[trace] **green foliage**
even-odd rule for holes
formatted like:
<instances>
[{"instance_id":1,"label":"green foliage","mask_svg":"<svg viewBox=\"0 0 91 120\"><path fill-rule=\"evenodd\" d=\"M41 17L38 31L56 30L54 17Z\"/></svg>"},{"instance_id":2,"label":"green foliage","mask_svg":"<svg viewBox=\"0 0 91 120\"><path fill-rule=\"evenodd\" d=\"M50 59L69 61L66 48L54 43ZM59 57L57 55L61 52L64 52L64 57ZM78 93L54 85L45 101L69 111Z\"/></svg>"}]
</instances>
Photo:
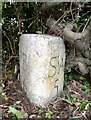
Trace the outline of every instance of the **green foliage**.
<instances>
[{"instance_id":1,"label":"green foliage","mask_svg":"<svg viewBox=\"0 0 91 120\"><path fill-rule=\"evenodd\" d=\"M66 83L74 78L74 76L72 75L74 75L71 68L67 68L66 66L65 71L65 81Z\"/></svg>"},{"instance_id":2,"label":"green foliage","mask_svg":"<svg viewBox=\"0 0 91 120\"><path fill-rule=\"evenodd\" d=\"M53 112L49 110L46 112L46 116L44 116L48 119L51 119L53 114Z\"/></svg>"},{"instance_id":3,"label":"green foliage","mask_svg":"<svg viewBox=\"0 0 91 120\"><path fill-rule=\"evenodd\" d=\"M88 94L90 92L90 88L87 86L85 85L81 88L84 92L84 94Z\"/></svg>"},{"instance_id":4,"label":"green foliage","mask_svg":"<svg viewBox=\"0 0 91 120\"><path fill-rule=\"evenodd\" d=\"M77 98L73 97L69 94L67 94L66 97L67 101L71 103L73 103L77 101Z\"/></svg>"},{"instance_id":5,"label":"green foliage","mask_svg":"<svg viewBox=\"0 0 91 120\"><path fill-rule=\"evenodd\" d=\"M14 115L19 119L26 118L28 117L28 114L26 112L22 112L18 110L13 106L9 106L9 109L8 113L12 113Z\"/></svg>"},{"instance_id":6,"label":"green foliage","mask_svg":"<svg viewBox=\"0 0 91 120\"><path fill-rule=\"evenodd\" d=\"M40 31L36 31L37 34L42 34L42 32Z\"/></svg>"},{"instance_id":7,"label":"green foliage","mask_svg":"<svg viewBox=\"0 0 91 120\"><path fill-rule=\"evenodd\" d=\"M0 95L2 92L2 85L0 85Z\"/></svg>"},{"instance_id":8,"label":"green foliage","mask_svg":"<svg viewBox=\"0 0 91 120\"><path fill-rule=\"evenodd\" d=\"M66 95L66 100L67 102L72 104L73 103L75 105L70 108L73 110L73 111L77 109L81 110L79 111L91 110L91 101L87 100L81 100L77 98L73 97L69 94Z\"/></svg>"},{"instance_id":9,"label":"green foliage","mask_svg":"<svg viewBox=\"0 0 91 120\"><path fill-rule=\"evenodd\" d=\"M77 28L78 27L79 19L80 21L80 16L77 16L73 22L71 23L73 23L73 27Z\"/></svg>"},{"instance_id":10,"label":"green foliage","mask_svg":"<svg viewBox=\"0 0 91 120\"><path fill-rule=\"evenodd\" d=\"M83 30L84 24L88 24L86 23L89 22L91 20L91 16L89 14L90 11L86 11L88 12L83 14L82 12L80 15L76 16L74 20L72 22L74 28L77 28L75 29L79 31L79 32ZM91 14L91 13L90 12L90 14ZM86 25L86 27L87 27L87 26Z\"/></svg>"},{"instance_id":11,"label":"green foliage","mask_svg":"<svg viewBox=\"0 0 91 120\"><path fill-rule=\"evenodd\" d=\"M44 113L45 110L42 106L38 111L39 115L40 114Z\"/></svg>"},{"instance_id":12,"label":"green foliage","mask_svg":"<svg viewBox=\"0 0 91 120\"><path fill-rule=\"evenodd\" d=\"M65 81L69 81L73 79L73 78L72 74L67 75L66 73L65 77Z\"/></svg>"},{"instance_id":13,"label":"green foliage","mask_svg":"<svg viewBox=\"0 0 91 120\"><path fill-rule=\"evenodd\" d=\"M84 110L87 104L85 103L81 103L80 105L80 109L81 111Z\"/></svg>"},{"instance_id":14,"label":"green foliage","mask_svg":"<svg viewBox=\"0 0 91 120\"><path fill-rule=\"evenodd\" d=\"M85 88L89 89L88 79L83 76L80 76L79 79L80 83L84 85Z\"/></svg>"},{"instance_id":15,"label":"green foliage","mask_svg":"<svg viewBox=\"0 0 91 120\"><path fill-rule=\"evenodd\" d=\"M91 110L91 101L84 100L86 101L81 101L80 105L79 106L80 111L87 110Z\"/></svg>"},{"instance_id":16,"label":"green foliage","mask_svg":"<svg viewBox=\"0 0 91 120\"><path fill-rule=\"evenodd\" d=\"M83 80L87 81L85 80L87 79L82 76L80 76L79 79L83 81Z\"/></svg>"},{"instance_id":17,"label":"green foliage","mask_svg":"<svg viewBox=\"0 0 91 120\"><path fill-rule=\"evenodd\" d=\"M8 100L8 95L7 97L6 92L2 92L2 96L1 94L3 100L6 100L4 101Z\"/></svg>"},{"instance_id":18,"label":"green foliage","mask_svg":"<svg viewBox=\"0 0 91 120\"><path fill-rule=\"evenodd\" d=\"M2 42L3 52L2 50L3 58L4 62L6 62L6 60L7 60L9 56L14 55L18 55L19 49L19 40L20 38L19 31L20 33L19 28L19 21L21 22L20 24L20 28L22 33L41 33L39 34L43 33L41 31L41 24L42 20L41 17L38 12L38 9L41 5L41 3L37 3L37 4L33 2L29 2L28 4L28 2L24 3L24 2L19 3L15 2L16 3L11 3L11 4L7 2L8 3L2 3L2 18L1 20L3 32L1 33L3 33L2 37L3 43Z\"/></svg>"},{"instance_id":19,"label":"green foliage","mask_svg":"<svg viewBox=\"0 0 91 120\"><path fill-rule=\"evenodd\" d=\"M50 12L45 15L46 14L41 15L41 11L40 13L39 10L43 4L38 2L37 4L33 2L24 2L18 3L20 2L11 3L11 5L8 1L7 3L3 2L2 5L0 1L0 12L2 8L2 18L0 21L0 26L2 23L2 42L3 50L2 52L3 56L3 60L4 64L2 65L7 65L7 66L6 70L7 74L11 74L12 71L11 71L15 63L19 61L15 60L10 60L8 64L7 63L7 62L10 58L10 56L18 56L19 54L19 42L20 34L19 36L18 15L19 15L21 19L21 32L24 33L31 33L42 34L47 32L43 32L43 29L46 30L45 26L46 18L45 16L47 15L47 18L52 15L53 18L58 19L65 11L66 9L66 12L70 10L66 7L70 5L67 3L65 4L65 6L63 2L62 6L53 10L53 12L54 14L50 13ZM81 26L81 31L89 19L91 15L91 10L90 10L87 8L83 10L80 12L79 16L75 15L74 20L72 21L70 13L64 14L64 15L61 20L60 18L61 23L65 26L68 22L72 22L73 26L74 27L79 30ZM80 111L84 111L87 107L91 112L91 101L89 100L81 100L77 98L70 95L71 94L66 94L66 99L64 100L68 102L76 105L71 107L73 108L71 108L73 111L78 109L78 107ZM27 113L23 111L23 112L16 107L16 104L15 104L11 106L9 106L9 110L8 113L13 116L11 119L13 120L13 118L21 119L29 117ZM65 73L65 87L70 80L75 80L74 77L74 73L72 69L70 68L66 68ZM53 113L49 108L48 111L44 108L41 107L38 111L38 114L46 117L46 119L52 119ZM90 90L86 83L86 79L85 78L81 76L80 78L77 76L79 80L80 81L82 82L84 86L81 88L84 94L84 95L89 94ZM4 100L8 100L8 96L7 96L6 92L2 92L2 94L1 95ZM16 93L16 88L14 85L12 92ZM80 117L78 116L76 116L71 120L76 119L80 119ZM0 88L0 94L2 90L2 89L1 85ZM60 15L56 14L59 10ZM63 8L60 12L60 9L61 7ZM0 68L2 67L0 63ZM56 11L55 13L56 9L58 10L57 12ZM87 3L88 5L89 7L89 3ZM66 6L66 4L67 4L69 5ZM74 10L73 12L75 13ZM58 17L55 17L56 16Z\"/></svg>"},{"instance_id":20,"label":"green foliage","mask_svg":"<svg viewBox=\"0 0 91 120\"><path fill-rule=\"evenodd\" d=\"M66 20L62 20L62 23L65 27L67 25L67 21Z\"/></svg>"},{"instance_id":21,"label":"green foliage","mask_svg":"<svg viewBox=\"0 0 91 120\"><path fill-rule=\"evenodd\" d=\"M66 66L66 69L67 73L71 73L72 71L72 69L71 68L67 68Z\"/></svg>"},{"instance_id":22,"label":"green foliage","mask_svg":"<svg viewBox=\"0 0 91 120\"><path fill-rule=\"evenodd\" d=\"M42 115L46 118L48 119L52 119L53 112L48 108L48 109L47 111L44 107L40 107L39 111L38 109L38 114L41 115Z\"/></svg>"}]
</instances>

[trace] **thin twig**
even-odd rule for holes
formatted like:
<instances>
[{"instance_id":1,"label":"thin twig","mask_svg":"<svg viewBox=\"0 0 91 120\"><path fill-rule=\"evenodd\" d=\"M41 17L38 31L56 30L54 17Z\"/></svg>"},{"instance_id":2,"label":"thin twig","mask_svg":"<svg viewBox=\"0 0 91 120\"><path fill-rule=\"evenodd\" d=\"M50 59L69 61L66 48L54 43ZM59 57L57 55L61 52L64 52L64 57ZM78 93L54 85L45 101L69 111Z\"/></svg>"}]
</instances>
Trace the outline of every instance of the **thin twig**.
<instances>
[{"instance_id":1,"label":"thin twig","mask_svg":"<svg viewBox=\"0 0 91 120\"><path fill-rule=\"evenodd\" d=\"M6 64L4 68L3 72L5 76L6 77L7 77L6 74L6 69L8 65L11 60L11 59L16 58L14 59L18 59L18 56L10 56L6 63Z\"/></svg>"},{"instance_id":2,"label":"thin twig","mask_svg":"<svg viewBox=\"0 0 91 120\"><path fill-rule=\"evenodd\" d=\"M14 53L13 47L11 41L8 36L7 36L5 31L3 31L3 33L6 37L10 45L10 46L12 53L13 55Z\"/></svg>"},{"instance_id":3,"label":"thin twig","mask_svg":"<svg viewBox=\"0 0 91 120\"><path fill-rule=\"evenodd\" d=\"M21 18L18 14L17 16L18 24L19 33L22 33L21 26Z\"/></svg>"},{"instance_id":4,"label":"thin twig","mask_svg":"<svg viewBox=\"0 0 91 120\"><path fill-rule=\"evenodd\" d=\"M71 17L72 15L72 19L74 22L74 19L72 11L72 0L70 6Z\"/></svg>"},{"instance_id":5,"label":"thin twig","mask_svg":"<svg viewBox=\"0 0 91 120\"><path fill-rule=\"evenodd\" d=\"M59 98L59 99L52 103L55 104L61 100L71 105L75 104L68 101L68 100L63 98Z\"/></svg>"},{"instance_id":6,"label":"thin twig","mask_svg":"<svg viewBox=\"0 0 91 120\"><path fill-rule=\"evenodd\" d=\"M89 119L86 117L86 111L82 112L81 111L81 115L85 118L85 120Z\"/></svg>"},{"instance_id":7,"label":"thin twig","mask_svg":"<svg viewBox=\"0 0 91 120\"><path fill-rule=\"evenodd\" d=\"M83 29L83 33L86 28L91 18L91 15L90 17L87 21Z\"/></svg>"},{"instance_id":8,"label":"thin twig","mask_svg":"<svg viewBox=\"0 0 91 120\"><path fill-rule=\"evenodd\" d=\"M29 28L30 28L32 24L33 24L38 20L39 16L33 21L32 21L28 27Z\"/></svg>"},{"instance_id":9,"label":"thin twig","mask_svg":"<svg viewBox=\"0 0 91 120\"><path fill-rule=\"evenodd\" d=\"M69 11L65 11L63 15L53 24L48 33L50 33L50 32L55 25L58 24L59 21L67 14L71 12L70 9ZM72 9L72 11L76 10L77 9ZM49 19L51 18L50 16Z\"/></svg>"},{"instance_id":10,"label":"thin twig","mask_svg":"<svg viewBox=\"0 0 91 120\"><path fill-rule=\"evenodd\" d=\"M79 110L79 107L77 107L75 111L74 109L73 116L75 116L77 110Z\"/></svg>"}]
</instances>

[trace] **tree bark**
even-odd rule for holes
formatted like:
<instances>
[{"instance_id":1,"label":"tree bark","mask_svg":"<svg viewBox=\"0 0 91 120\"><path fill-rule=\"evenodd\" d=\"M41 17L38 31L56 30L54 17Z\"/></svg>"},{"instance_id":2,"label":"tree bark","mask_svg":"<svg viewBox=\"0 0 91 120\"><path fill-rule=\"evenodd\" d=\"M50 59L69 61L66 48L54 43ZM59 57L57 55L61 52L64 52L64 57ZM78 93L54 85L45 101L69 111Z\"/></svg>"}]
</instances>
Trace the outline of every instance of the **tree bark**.
<instances>
[{"instance_id":1,"label":"tree bark","mask_svg":"<svg viewBox=\"0 0 91 120\"><path fill-rule=\"evenodd\" d=\"M61 25L56 23L58 22L55 19L51 18L49 18L46 23L46 24L54 34L58 36L63 37L64 41L68 41L70 44L70 54L68 55L67 56L66 62L68 65L69 66L78 66L79 69L82 74L86 74L90 71L91 71L90 67L91 65L90 53L91 51L90 44L91 38L90 40L91 35L90 37L91 27L91 21L88 27L82 32L80 33L74 32L72 31L73 27L71 23L67 24L65 28ZM73 50L71 50L72 49L74 48L78 49L76 50L79 51L80 54L78 56L75 52L75 56L73 53Z\"/></svg>"}]
</instances>

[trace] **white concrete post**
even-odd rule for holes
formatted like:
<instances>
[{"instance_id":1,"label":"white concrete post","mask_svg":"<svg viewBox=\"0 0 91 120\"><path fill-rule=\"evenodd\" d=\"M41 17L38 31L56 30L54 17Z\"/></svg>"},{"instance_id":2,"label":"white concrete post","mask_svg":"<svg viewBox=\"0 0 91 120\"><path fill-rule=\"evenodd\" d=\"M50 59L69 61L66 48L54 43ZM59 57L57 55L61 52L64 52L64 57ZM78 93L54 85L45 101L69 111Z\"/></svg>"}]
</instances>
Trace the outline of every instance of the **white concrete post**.
<instances>
[{"instance_id":1,"label":"white concrete post","mask_svg":"<svg viewBox=\"0 0 91 120\"><path fill-rule=\"evenodd\" d=\"M19 49L20 67L20 79L22 87L26 93L31 103L33 103L39 106L43 106L45 105L52 100L53 100L53 98L60 94L60 93L63 89L64 77L64 73L65 55L65 47L64 43L60 37L56 37L47 35L29 34L22 34L20 38Z\"/></svg>"}]
</instances>

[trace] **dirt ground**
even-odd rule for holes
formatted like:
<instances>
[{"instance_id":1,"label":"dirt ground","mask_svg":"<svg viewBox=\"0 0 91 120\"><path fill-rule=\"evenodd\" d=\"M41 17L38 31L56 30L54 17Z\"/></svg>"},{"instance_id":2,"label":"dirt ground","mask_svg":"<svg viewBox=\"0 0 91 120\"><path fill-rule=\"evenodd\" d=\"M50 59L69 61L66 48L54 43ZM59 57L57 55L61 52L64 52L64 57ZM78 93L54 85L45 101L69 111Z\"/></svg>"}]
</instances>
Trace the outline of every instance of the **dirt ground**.
<instances>
[{"instance_id":1,"label":"dirt ground","mask_svg":"<svg viewBox=\"0 0 91 120\"><path fill-rule=\"evenodd\" d=\"M3 115L2 113L2 116L3 120L17 120L17 117L13 115L14 114L8 112L9 106L16 104L16 109L22 112L27 112L28 114L28 118L19 118L22 119L31 119L35 120L40 119L38 120L44 119L42 120L48 119L53 119L73 120L91 120L91 111L87 109L80 110L80 108L79 106L81 102L81 100L83 100L85 101L90 99L91 101L91 91L89 91L89 94L84 94L80 87L84 86L78 82L77 82L73 80L68 82L66 90L64 90L62 94L53 101L51 102L45 107L44 108L35 106L30 103L26 95L22 89L20 83L21 82L17 80L15 81L9 80L7 79L4 84L3 94L4 92L5 94L2 98L2 104L1 106ZM68 96L74 97L72 98L79 98L80 101L72 100L72 102L70 98L70 102L68 99ZM50 114L49 117L46 115ZM87 107L86 105L85 107ZM50 112L51 110L51 114Z\"/></svg>"}]
</instances>

